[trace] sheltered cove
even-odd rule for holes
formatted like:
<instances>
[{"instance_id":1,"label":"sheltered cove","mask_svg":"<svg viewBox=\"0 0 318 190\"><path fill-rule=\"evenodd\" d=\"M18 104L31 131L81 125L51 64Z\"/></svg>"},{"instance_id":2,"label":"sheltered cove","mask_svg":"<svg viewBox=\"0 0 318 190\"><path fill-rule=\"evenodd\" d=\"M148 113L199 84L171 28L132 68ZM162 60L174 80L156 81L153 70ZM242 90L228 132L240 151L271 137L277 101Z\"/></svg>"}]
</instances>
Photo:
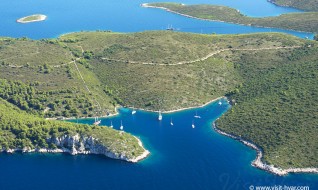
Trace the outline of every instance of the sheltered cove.
<instances>
[{"instance_id":1,"label":"sheltered cove","mask_svg":"<svg viewBox=\"0 0 318 190\"><path fill-rule=\"evenodd\" d=\"M165 108L168 110L169 110L169 108ZM186 106L181 106L184 107L188 107ZM81 44L80 43L80 45L81 45ZM296 43L296 45L297 45L297 44ZM254 142L255 142L255 141L254 140ZM261 144L260 143L260 145L261 145Z\"/></svg>"}]
</instances>

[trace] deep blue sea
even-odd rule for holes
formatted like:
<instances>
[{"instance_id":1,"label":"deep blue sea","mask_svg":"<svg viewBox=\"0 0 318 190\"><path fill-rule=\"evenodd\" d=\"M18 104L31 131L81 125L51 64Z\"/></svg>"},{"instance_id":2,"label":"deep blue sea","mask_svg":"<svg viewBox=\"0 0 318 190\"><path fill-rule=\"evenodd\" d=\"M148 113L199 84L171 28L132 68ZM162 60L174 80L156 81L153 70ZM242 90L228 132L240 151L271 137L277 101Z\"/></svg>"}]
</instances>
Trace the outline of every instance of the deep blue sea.
<instances>
[{"instance_id":1,"label":"deep blue sea","mask_svg":"<svg viewBox=\"0 0 318 190\"><path fill-rule=\"evenodd\" d=\"M306 37L313 38L313 34L277 29L262 28L217 22L205 21L188 18L161 10L147 8L143 8L139 5L150 1L140 0L73 0L10 0L11 1L0 0L0 36L21 37L25 36L34 39L57 37L62 34L76 31L87 30L93 31L98 30L109 30L117 32L136 32L148 30L164 30L170 25L179 31L201 33L233 34L240 33L267 32L273 31L289 33L304 38ZM274 5L264 0L174 0L174 2L180 2L188 4L200 4L198 3L225 5L238 9L244 14L255 17L274 16L285 13L294 12L299 12L299 10ZM15 23L17 19L36 13L48 15L48 19L43 22L24 24ZM162 2L162 0L152 0L151 2Z\"/></svg>"},{"instance_id":2,"label":"deep blue sea","mask_svg":"<svg viewBox=\"0 0 318 190\"><path fill-rule=\"evenodd\" d=\"M282 178L250 166L256 155L255 151L234 140L216 133L211 127L211 123L230 108L224 99L223 104L213 103L203 108L182 111L163 115L163 121L159 122L156 113L138 111L134 116L129 109L120 109L120 115L111 118L103 119L101 125L109 125L111 121L118 130L121 119L124 125L124 130L141 138L145 147L152 153L148 158L136 164L110 159L103 156L91 155L82 155L72 156L65 154L0 154L0 190L23 189L42 190L59 189L85 189L89 190L106 189L137 189L141 190L158 189L178 189L241 190L248 189L252 185L298 185L309 186L310 190L318 188L318 175L306 174L291 174ZM20 37L24 36L35 39L57 37L64 33L86 30L110 30L118 32L134 32L148 30L165 30L168 25L186 32L227 34L278 31L295 35L303 38L307 36L313 38L312 34L275 29L260 28L217 22L201 21L184 17L156 9L149 9L140 7L140 3L144 3L148 1L136 0L90 0L45 0L26 0L22 1L14 0L6 1L0 0L0 36ZM244 14L255 17L272 16L290 12L299 12L299 10L275 6L263 0L176 0L173 2L180 2L188 4L197 4L201 3L225 5L238 9ZM19 24L14 21L21 17L37 13L48 15L48 19L43 22L24 24ZM88 119L78 121L84 123L90 123L94 121ZM199 119L193 118L196 112L203 118ZM175 126L169 126L171 118ZM196 127L192 128L192 121Z\"/></svg>"},{"instance_id":3,"label":"deep blue sea","mask_svg":"<svg viewBox=\"0 0 318 190\"><path fill-rule=\"evenodd\" d=\"M211 123L229 109L227 102L222 100L223 104L213 103L205 107L168 114L163 114L163 120L159 122L155 113L139 111L133 116L130 109L120 109L120 115L102 120L102 125L110 125L111 120L117 130L122 119L125 131L140 137L146 148L152 153L149 157L136 164L95 155L82 155L72 156L65 154L15 154L11 155L5 154L0 154L0 189L30 189L34 190L47 189L85 189L89 190L106 189L116 190L121 189L134 189L143 190L156 189L160 190L164 189L173 190L178 189L187 190L208 189L225 190L229 189L240 190L249 189L249 185L297 185L308 186L312 189L318 189L318 175L302 174L292 174L285 177L279 177L251 166L251 161L257 156L255 151L234 140L216 133L211 127ZM93 123L92 118L79 121L85 123ZM193 118L196 113L200 115L201 119ZM196 127L192 128L192 121ZM174 124L170 125L171 118Z\"/></svg>"}]
</instances>

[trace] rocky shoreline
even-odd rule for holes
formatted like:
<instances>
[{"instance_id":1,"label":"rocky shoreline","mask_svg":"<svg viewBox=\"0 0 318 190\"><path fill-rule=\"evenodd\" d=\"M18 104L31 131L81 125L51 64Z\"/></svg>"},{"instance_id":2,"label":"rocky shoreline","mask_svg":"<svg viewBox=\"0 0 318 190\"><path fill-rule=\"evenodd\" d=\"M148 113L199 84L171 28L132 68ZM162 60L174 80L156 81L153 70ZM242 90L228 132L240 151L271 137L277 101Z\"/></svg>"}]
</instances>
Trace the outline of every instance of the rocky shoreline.
<instances>
[{"instance_id":1,"label":"rocky shoreline","mask_svg":"<svg viewBox=\"0 0 318 190\"><path fill-rule=\"evenodd\" d=\"M265 163L262 161L263 153L259 147L258 147L254 144L253 143L243 139L240 137L230 134L224 132L217 128L217 127L214 121L211 127L218 133L234 139L241 142L245 145L257 151L257 155L256 159L252 161L251 165L255 167L269 172L280 176L284 176L290 173L317 173L318 175L318 168L292 168L284 169L276 167L272 165L269 165Z\"/></svg>"},{"instance_id":2,"label":"rocky shoreline","mask_svg":"<svg viewBox=\"0 0 318 190\"><path fill-rule=\"evenodd\" d=\"M38 148L32 149L28 147L24 147L23 149L18 148L14 149L2 149L1 152L12 153L16 152L29 153L33 152L42 153L68 153L72 155L83 154L94 154L103 155L110 158L122 160L135 163L147 157L150 152L144 148L140 140L136 137L138 143L145 151L140 155L132 158L127 156L125 153L126 152L118 153L111 150L107 147L99 142L96 138L89 136L81 136L78 134L72 136L66 135L59 137L52 137L46 140L47 142L52 143L58 147L53 149L47 148Z\"/></svg>"},{"instance_id":3,"label":"rocky shoreline","mask_svg":"<svg viewBox=\"0 0 318 190\"><path fill-rule=\"evenodd\" d=\"M207 102L202 105L188 107L172 110L167 110L169 111L163 110L162 109L162 113L173 113L181 111L188 110L192 109L201 108L224 98L226 99L226 97L224 96L220 97L219 97L211 100ZM135 108L135 109L149 112L158 113L158 111L154 110L147 109L141 108ZM132 109L134 107L127 107Z\"/></svg>"},{"instance_id":4,"label":"rocky shoreline","mask_svg":"<svg viewBox=\"0 0 318 190\"><path fill-rule=\"evenodd\" d=\"M133 159L131 159L128 161L135 163L146 158L150 153L149 151L144 148L142 143L139 138L138 138L134 136L134 138L136 138L138 142L138 145L144 149L144 152L140 155Z\"/></svg>"}]
</instances>

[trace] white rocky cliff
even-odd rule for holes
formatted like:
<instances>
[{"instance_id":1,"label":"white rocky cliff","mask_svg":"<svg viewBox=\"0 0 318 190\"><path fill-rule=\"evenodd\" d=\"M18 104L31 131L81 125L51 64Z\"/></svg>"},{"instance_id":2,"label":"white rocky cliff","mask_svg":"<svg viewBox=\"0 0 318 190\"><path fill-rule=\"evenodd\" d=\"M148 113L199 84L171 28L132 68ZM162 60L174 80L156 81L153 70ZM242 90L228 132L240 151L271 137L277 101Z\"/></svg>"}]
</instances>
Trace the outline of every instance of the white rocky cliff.
<instances>
[{"instance_id":1,"label":"white rocky cliff","mask_svg":"<svg viewBox=\"0 0 318 190\"><path fill-rule=\"evenodd\" d=\"M144 150L143 154L132 157L128 157L124 152L118 152L111 150L106 146L99 142L96 138L89 136L81 136L78 134L72 136L68 135L64 135L60 137L52 137L47 139L47 143L53 143L58 148L52 149L44 148L30 149L32 148L15 149L1 150L6 152L11 153L18 151L22 151L24 153L30 152L53 153L69 153L73 155L80 154L97 154L104 155L111 158L116 159L124 160L130 162L137 162L140 160L146 158L150 151L145 150L142 145L140 140L137 138L138 143Z\"/></svg>"}]
</instances>

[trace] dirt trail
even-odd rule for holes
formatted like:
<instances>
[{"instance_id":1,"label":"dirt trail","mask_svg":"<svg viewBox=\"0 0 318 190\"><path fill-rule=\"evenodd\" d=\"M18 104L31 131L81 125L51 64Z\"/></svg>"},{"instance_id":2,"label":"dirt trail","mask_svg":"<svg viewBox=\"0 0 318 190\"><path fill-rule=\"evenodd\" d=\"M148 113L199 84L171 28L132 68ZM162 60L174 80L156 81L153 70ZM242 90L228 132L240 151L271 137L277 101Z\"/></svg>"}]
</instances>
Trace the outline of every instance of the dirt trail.
<instances>
[{"instance_id":1,"label":"dirt trail","mask_svg":"<svg viewBox=\"0 0 318 190\"><path fill-rule=\"evenodd\" d=\"M272 47L254 48L246 48L240 49L228 48L219 50L212 52L205 56L194 60L177 62L178 63L169 63L167 64L157 63L141 62L128 60L118 60L114 59L102 58L104 60L116 61L129 63L136 64L152 65L171 66L181 65L185 64L189 64L197 62L206 60L211 57L222 52L229 51L255 51L266 50L285 49L293 49L303 47L301 46L282 46L278 47Z\"/></svg>"}]
</instances>

